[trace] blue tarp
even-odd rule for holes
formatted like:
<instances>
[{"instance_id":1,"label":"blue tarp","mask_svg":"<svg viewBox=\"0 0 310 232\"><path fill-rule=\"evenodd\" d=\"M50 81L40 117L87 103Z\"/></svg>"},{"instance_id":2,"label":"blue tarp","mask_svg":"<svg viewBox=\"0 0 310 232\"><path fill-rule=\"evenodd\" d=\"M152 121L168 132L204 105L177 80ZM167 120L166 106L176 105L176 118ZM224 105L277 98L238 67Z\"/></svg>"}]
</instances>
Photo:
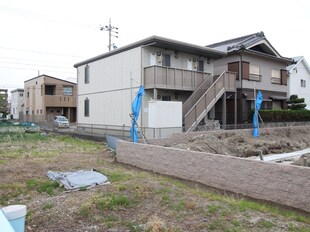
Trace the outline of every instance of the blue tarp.
<instances>
[{"instance_id":1,"label":"blue tarp","mask_svg":"<svg viewBox=\"0 0 310 232\"><path fill-rule=\"evenodd\" d=\"M259 109L260 111L261 104L263 100L263 97L261 91L258 91L256 98L255 111L253 117L253 131L252 135L255 137L258 137L259 135L259 130L258 113Z\"/></svg>"},{"instance_id":2,"label":"blue tarp","mask_svg":"<svg viewBox=\"0 0 310 232\"><path fill-rule=\"evenodd\" d=\"M138 142L137 123L137 122L139 115L141 106L142 98L143 94L144 96L144 87L142 86L140 86L139 90L132 104L132 126L130 129L130 135L133 142L136 143Z\"/></svg>"},{"instance_id":3,"label":"blue tarp","mask_svg":"<svg viewBox=\"0 0 310 232\"><path fill-rule=\"evenodd\" d=\"M78 170L80 171L68 172L58 172L48 171L47 176L52 180L61 182L67 190L71 190L78 189L84 187L90 188L96 185L102 185L109 184L108 177L94 170L87 171L83 170Z\"/></svg>"}]
</instances>

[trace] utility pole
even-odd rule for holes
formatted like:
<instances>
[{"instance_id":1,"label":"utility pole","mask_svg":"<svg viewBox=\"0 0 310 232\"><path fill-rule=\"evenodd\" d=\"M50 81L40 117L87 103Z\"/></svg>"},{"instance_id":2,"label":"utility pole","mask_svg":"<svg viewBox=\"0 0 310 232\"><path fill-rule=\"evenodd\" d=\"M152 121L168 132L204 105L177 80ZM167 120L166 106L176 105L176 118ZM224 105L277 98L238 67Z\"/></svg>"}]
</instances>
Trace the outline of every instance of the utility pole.
<instances>
[{"instance_id":1,"label":"utility pole","mask_svg":"<svg viewBox=\"0 0 310 232\"><path fill-rule=\"evenodd\" d=\"M103 31L108 31L109 33L109 46L108 44L109 51L111 51L112 45L111 41L111 37L113 36L117 38L118 38L118 28L111 25L111 17L109 20L109 25L103 26L100 27L100 30ZM113 43L113 48L117 47L114 44Z\"/></svg>"}]
</instances>

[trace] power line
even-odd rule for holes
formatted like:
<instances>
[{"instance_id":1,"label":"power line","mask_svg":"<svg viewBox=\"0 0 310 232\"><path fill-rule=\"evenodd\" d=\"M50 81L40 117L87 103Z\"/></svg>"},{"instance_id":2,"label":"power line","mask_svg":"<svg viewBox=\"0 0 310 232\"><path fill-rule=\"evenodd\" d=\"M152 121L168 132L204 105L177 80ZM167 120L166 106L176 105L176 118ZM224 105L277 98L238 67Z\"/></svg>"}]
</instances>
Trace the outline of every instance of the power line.
<instances>
[{"instance_id":1,"label":"power line","mask_svg":"<svg viewBox=\"0 0 310 232\"><path fill-rule=\"evenodd\" d=\"M59 66L46 65L26 63L12 62L0 61L0 63L9 64L18 64L23 65L34 66L49 67L61 69L69 69L73 69L73 65L72 68L71 67Z\"/></svg>"},{"instance_id":2,"label":"power line","mask_svg":"<svg viewBox=\"0 0 310 232\"><path fill-rule=\"evenodd\" d=\"M4 47L0 46L0 49L4 49L11 50L21 51L35 53L45 54L59 56L64 56L71 57L82 58L86 59L86 57L74 55L63 54L59 53L46 52L31 50L16 48Z\"/></svg>"},{"instance_id":3,"label":"power line","mask_svg":"<svg viewBox=\"0 0 310 232\"><path fill-rule=\"evenodd\" d=\"M23 68L17 67L1 66L0 64L0 68L16 69L26 70L39 71L44 71L48 72L61 73L73 74L76 75L76 73L71 72L59 71L51 70L41 69L37 70L39 69L29 68Z\"/></svg>"}]
</instances>

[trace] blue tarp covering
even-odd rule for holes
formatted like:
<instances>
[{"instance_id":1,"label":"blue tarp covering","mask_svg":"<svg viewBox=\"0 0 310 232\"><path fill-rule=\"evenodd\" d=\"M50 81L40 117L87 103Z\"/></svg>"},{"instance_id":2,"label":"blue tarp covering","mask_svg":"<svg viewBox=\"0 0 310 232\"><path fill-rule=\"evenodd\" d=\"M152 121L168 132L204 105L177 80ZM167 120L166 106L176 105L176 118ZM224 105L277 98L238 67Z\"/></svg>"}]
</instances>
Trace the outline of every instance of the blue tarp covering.
<instances>
[{"instance_id":1,"label":"blue tarp covering","mask_svg":"<svg viewBox=\"0 0 310 232\"><path fill-rule=\"evenodd\" d=\"M132 104L132 126L130 129L130 135L133 142L136 143L138 142L137 123L137 122L139 115L141 106L142 98L143 94L144 96L144 87L142 86L140 86L139 90Z\"/></svg>"},{"instance_id":2,"label":"blue tarp covering","mask_svg":"<svg viewBox=\"0 0 310 232\"><path fill-rule=\"evenodd\" d=\"M256 97L256 101L255 110L253 117L253 130L252 134L254 137L258 137L259 135L259 130L258 113L259 109L260 111L261 104L263 100L263 97L261 91L258 91L258 93Z\"/></svg>"},{"instance_id":3,"label":"blue tarp covering","mask_svg":"<svg viewBox=\"0 0 310 232\"><path fill-rule=\"evenodd\" d=\"M94 170L87 171L83 170L78 170L80 171L68 172L58 172L48 171L47 176L52 180L61 182L67 190L72 190L84 187L90 188L96 185L103 185L111 183L108 180L107 176L106 176L101 173Z\"/></svg>"}]
</instances>

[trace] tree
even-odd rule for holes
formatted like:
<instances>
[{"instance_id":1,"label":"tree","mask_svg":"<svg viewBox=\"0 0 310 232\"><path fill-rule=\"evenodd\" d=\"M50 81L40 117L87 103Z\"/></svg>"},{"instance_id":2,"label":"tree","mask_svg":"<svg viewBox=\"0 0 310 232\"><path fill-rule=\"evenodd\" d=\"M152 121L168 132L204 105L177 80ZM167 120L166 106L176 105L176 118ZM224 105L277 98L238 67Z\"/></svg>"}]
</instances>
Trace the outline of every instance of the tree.
<instances>
[{"instance_id":1,"label":"tree","mask_svg":"<svg viewBox=\"0 0 310 232\"><path fill-rule=\"evenodd\" d=\"M288 103L288 108L291 110L305 110L305 108L307 104L303 102L306 100L303 98L298 98L298 95L291 95L289 100L286 101L287 105Z\"/></svg>"}]
</instances>

